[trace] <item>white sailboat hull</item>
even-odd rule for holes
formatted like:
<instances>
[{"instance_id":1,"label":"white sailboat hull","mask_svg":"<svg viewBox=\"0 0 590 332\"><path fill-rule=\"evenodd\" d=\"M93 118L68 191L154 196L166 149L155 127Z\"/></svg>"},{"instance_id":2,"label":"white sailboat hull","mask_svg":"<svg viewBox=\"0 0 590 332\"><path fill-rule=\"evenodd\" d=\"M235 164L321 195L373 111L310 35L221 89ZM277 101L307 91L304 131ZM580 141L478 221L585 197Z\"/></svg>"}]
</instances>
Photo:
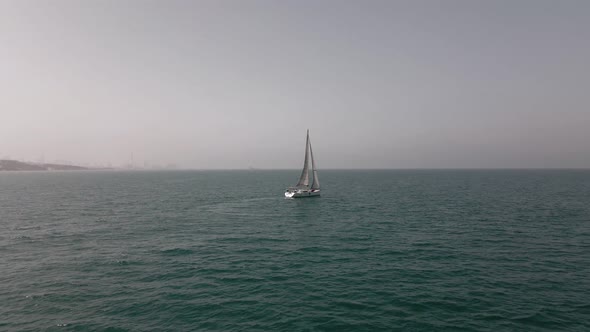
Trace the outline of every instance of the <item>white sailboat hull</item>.
<instances>
[{"instance_id":1,"label":"white sailboat hull","mask_svg":"<svg viewBox=\"0 0 590 332\"><path fill-rule=\"evenodd\" d=\"M285 197L288 198L302 198L309 197L320 196L320 190L298 190L296 191L289 191L285 192Z\"/></svg>"}]
</instances>

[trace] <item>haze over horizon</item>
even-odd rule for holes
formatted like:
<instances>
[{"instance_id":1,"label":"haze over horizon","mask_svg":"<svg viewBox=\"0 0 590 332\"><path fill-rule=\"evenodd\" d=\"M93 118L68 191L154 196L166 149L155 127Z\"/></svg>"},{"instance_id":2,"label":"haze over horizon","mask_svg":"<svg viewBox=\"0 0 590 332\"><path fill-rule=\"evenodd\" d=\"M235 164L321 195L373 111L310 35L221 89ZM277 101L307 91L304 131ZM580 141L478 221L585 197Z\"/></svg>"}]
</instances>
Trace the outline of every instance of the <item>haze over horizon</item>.
<instances>
[{"instance_id":1,"label":"haze over horizon","mask_svg":"<svg viewBox=\"0 0 590 332\"><path fill-rule=\"evenodd\" d=\"M205 1L0 1L0 157L37 161L66 160L76 164L127 164L133 159L136 164L176 164L182 168L299 168L303 161L305 130L309 128L318 168L590 168L590 6L588 1L549 1L541 0L503 1Z\"/></svg>"}]
</instances>

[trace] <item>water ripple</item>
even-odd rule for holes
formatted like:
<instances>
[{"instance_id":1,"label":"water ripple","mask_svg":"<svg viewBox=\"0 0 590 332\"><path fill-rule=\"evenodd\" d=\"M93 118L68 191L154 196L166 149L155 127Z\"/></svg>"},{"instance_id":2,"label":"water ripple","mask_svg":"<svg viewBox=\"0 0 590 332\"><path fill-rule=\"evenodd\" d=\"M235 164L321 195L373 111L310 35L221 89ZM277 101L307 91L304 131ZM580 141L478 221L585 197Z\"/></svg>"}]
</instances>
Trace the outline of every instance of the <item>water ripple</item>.
<instances>
[{"instance_id":1,"label":"water ripple","mask_svg":"<svg viewBox=\"0 0 590 332\"><path fill-rule=\"evenodd\" d=\"M174 331L205 330L228 331L382 331L399 330L499 331L503 330L566 331L590 331L588 298L590 267L590 171L324 171L325 196L311 200L283 200L280 192L285 180L298 176L289 172L121 172L58 173L1 175L0 207L0 330L92 331ZM265 197L252 197L252 187L259 188ZM340 195L352 189L364 195Z\"/></svg>"}]
</instances>

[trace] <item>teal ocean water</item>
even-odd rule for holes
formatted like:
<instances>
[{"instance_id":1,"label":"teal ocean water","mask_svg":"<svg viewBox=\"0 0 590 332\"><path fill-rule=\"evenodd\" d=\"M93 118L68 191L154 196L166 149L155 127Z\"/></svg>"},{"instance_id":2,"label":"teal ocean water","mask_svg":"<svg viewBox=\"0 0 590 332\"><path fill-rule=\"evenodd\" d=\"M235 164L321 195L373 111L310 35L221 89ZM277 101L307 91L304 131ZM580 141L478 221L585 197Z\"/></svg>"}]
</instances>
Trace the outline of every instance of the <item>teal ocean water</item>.
<instances>
[{"instance_id":1,"label":"teal ocean water","mask_svg":"<svg viewBox=\"0 0 590 332\"><path fill-rule=\"evenodd\" d=\"M285 171L76 172L0 173L0 330L9 331L409 331L590 331L590 171L560 170L465 170L321 171L322 197L293 200L283 199L283 189L297 181L299 170Z\"/></svg>"}]
</instances>

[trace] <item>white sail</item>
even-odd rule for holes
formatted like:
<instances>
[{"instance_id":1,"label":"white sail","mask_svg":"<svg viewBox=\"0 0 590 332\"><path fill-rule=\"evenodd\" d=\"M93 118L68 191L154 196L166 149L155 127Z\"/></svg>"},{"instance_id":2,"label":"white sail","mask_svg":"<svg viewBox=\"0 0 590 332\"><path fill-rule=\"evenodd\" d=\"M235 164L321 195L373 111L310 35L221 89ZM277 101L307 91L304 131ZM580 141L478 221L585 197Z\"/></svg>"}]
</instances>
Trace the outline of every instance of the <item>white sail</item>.
<instances>
[{"instance_id":1,"label":"white sail","mask_svg":"<svg viewBox=\"0 0 590 332\"><path fill-rule=\"evenodd\" d=\"M307 133L304 164L303 169L299 180L296 186L299 187L305 187L309 186L309 131L308 129Z\"/></svg>"},{"instance_id":2,"label":"white sail","mask_svg":"<svg viewBox=\"0 0 590 332\"><path fill-rule=\"evenodd\" d=\"M300 178L296 186L287 188L284 194L286 198L315 197L320 196L320 186L318 174L309 137L309 130L307 130L306 145L305 156L303 168ZM311 187L309 186L310 180L310 171L313 172ZM311 170L310 167L310 157L311 159Z\"/></svg>"},{"instance_id":3,"label":"white sail","mask_svg":"<svg viewBox=\"0 0 590 332\"><path fill-rule=\"evenodd\" d=\"M310 141L309 146L310 154L312 166L313 178L312 182L311 189L320 189L320 185L319 181L318 174L313 155L312 147Z\"/></svg>"}]
</instances>

